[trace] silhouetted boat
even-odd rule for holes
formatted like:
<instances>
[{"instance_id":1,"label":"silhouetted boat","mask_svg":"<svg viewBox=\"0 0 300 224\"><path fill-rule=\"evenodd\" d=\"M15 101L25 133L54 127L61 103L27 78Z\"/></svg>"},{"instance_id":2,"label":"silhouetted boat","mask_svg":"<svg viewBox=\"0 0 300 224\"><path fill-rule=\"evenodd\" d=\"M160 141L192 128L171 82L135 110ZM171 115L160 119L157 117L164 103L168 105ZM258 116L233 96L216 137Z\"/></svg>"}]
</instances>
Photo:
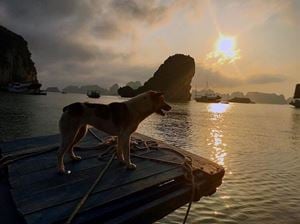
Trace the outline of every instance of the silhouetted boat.
<instances>
[{"instance_id":1,"label":"silhouetted boat","mask_svg":"<svg viewBox=\"0 0 300 224\"><path fill-rule=\"evenodd\" d=\"M290 105L292 105L296 108L300 108L300 84L297 84L295 89L294 96L291 102L290 101Z\"/></svg>"},{"instance_id":2,"label":"silhouetted boat","mask_svg":"<svg viewBox=\"0 0 300 224\"><path fill-rule=\"evenodd\" d=\"M206 84L206 88L199 93L196 91L194 99L198 102L209 103L219 103L221 101L221 97L215 93L214 92L214 91L208 88L208 81Z\"/></svg>"},{"instance_id":3,"label":"silhouetted boat","mask_svg":"<svg viewBox=\"0 0 300 224\"><path fill-rule=\"evenodd\" d=\"M100 97L100 93L97 91L91 90L93 91L88 91L87 94L88 97L93 98L99 98Z\"/></svg>"},{"instance_id":4,"label":"silhouetted boat","mask_svg":"<svg viewBox=\"0 0 300 224\"><path fill-rule=\"evenodd\" d=\"M205 94L207 95L195 96L195 100L198 102L211 103L219 103L221 101L221 97L219 95L213 94Z\"/></svg>"}]
</instances>

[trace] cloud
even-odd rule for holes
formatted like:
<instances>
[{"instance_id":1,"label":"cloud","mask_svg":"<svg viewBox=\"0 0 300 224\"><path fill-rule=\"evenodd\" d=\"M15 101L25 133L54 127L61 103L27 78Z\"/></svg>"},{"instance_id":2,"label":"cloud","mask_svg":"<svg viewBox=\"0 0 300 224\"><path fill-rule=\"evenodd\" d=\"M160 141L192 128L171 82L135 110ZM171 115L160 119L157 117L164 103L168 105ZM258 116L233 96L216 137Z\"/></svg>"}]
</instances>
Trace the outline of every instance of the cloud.
<instances>
[{"instance_id":1,"label":"cloud","mask_svg":"<svg viewBox=\"0 0 300 224\"><path fill-rule=\"evenodd\" d=\"M286 76L282 74L256 74L247 79L246 82L250 84L264 84L275 83L279 83L285 81L286 81Z\"/></svg>"},{"instance_id":2,"label":"cloud","mask_svg":"<svg viewBox=\"0 0 300 224\"><path fill-rule=\"evenodd\" d=\"M247 85L263 85L275 83L279 83L283 82L287 80L286 76L282 74L254 74L244 79L233 77L229 77L221 73L222 72L215 71L204 66L200 64L196 65L196 72L194 80L193 79L194 86L198 86L200 88L205 86L206 82L208 82L210 86L215 87L226 88L242 86Z\"/></svg>"},{"instance_id":3,"label":"cloud","mask_svg":"<svg viewBox=\"0 0 300 224\"><path fill-rule=\"evenodd\" d=\"M212 71L214 70L205 67L199 64L196 67L196 72L195 76L194 81L195 86L203 85L201 86L204 87L206 83L207 81L211 87L234 87L242 84L243 82L242 80L225 76L225 75L217 71Z\"/></svg>"}]
</instances>

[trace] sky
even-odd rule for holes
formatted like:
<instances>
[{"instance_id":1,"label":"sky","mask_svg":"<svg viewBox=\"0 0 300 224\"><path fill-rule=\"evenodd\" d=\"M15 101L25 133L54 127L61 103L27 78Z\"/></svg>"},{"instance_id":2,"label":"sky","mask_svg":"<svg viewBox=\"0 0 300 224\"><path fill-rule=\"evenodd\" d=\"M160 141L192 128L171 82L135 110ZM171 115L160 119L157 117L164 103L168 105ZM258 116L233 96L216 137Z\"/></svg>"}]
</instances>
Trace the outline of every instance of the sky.
<instances>
[{"instance_id":1,"label":"sky","mask_svg":"<svg viewBox=\"0 0 300 224\"><path fill-rule=\"evenodd\" d=\"M55 86L97 84L104 87L108 87L115 83L122 85L130 81L145 81L151 77L163 61L173 54L180 53L192 56L196 63L196 72L193 81L194 88L202 89L208 80L210 88L222 93L237 91L247 92L252 91L283 93L288 97L293 94L295 84L300 82L300 25L300 1L296 0L182 0L150 0L146 1L132 0L37 0L0 0L0 24L24 37L27 41L38 72L38 78L44 87ZM220 51L220 47L216 47L220 36L232 41L231 49L235 57L224 58L224 49Z\"/></svg>"}]
</instances>

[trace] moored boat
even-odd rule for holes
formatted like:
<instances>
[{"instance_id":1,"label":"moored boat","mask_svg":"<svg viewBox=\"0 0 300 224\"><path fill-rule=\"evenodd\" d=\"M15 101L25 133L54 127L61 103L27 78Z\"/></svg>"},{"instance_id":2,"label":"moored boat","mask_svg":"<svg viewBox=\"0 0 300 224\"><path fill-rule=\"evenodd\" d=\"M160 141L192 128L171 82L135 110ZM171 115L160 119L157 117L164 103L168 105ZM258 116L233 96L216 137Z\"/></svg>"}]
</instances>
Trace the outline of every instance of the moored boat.
<instances>
[{"instance_id":1,"label":"moored boat","mask_svg":"<svg viewBox=\"0 0 300 224\"><path fill-rule=\"evenodd\" d=\"M292 105L296 108L300 108L300 84L299 82L296 86L295 90L294 95L290 103L290 105Z\"/></svg>"},{"instance_id":2,"label":"moored boat","mask_svg":"<svg viewBox=\"0 0 300 224\"><path fill-rule=\"evenodd\" d=\"M99 98L100 97L100 93L98 91L92 90L87 92L87 96L91 98Z\"/></svg>"},{"instance_id":3,"label":"moored boat","mask_svg":"<svg viewBox=\"0 0 300 224\"><path fill-rule=\"evenodd\" d=\"M194 98L197 102L212 103L219 103L221 101L221 97L219 95L215 94L207 94L199 96L195 96L195 98Z\"/></svg>"},{"instance_id":4,"label":"moored boat","mask_svg":"<svg viewBox=\"0 0 300 224\"><path fill-rule=\"evenodd\" d=\"M208 103L217 103L221 102L222 97L215 93L213 90L209 89L208 84L208 82L206 82L206 88L200 91L201 92L196 91L194 97L195 101L199 102Z\"/></svg>"},{"instance_id":5,"label":"moored boat","mask_svg":"<svg viewBox=\"0 0 300 224\"><path fill-rule=\"evenodd\" d=\"M37 82L11 82L13 83L9 83L7 87L7 91L8 91L12 93L28 94L35 95L47 95L47 92L44 90L40 90L41 84Z\"/></svg>"}]
</instances>

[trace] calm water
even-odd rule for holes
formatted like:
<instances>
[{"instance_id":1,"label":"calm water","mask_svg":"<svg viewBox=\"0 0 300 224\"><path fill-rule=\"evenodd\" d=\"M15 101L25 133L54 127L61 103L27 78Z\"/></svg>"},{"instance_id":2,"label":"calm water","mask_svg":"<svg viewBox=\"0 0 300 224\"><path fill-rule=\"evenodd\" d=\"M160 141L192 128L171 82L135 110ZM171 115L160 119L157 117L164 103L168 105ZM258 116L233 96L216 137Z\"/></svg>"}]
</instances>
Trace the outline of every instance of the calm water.
<instances>
[{"instance_id":1,"label":"calm water","mask_svg":"<svg viewBox=\"0 0 300 224\"><path fill-rule=\"evenodd\" d=\"M142 123L138 131L145 134L183 148L210 159L224 166L226 170L223 184L212 197L204 198L199 202L193 204L188 223L281 223L288 224L300 222L300 111L285 105L266 105L258 104L254 105L240 104L204 104L192 102L185 104L173 104L173 110L164 117L153 115ZM62 107L75 101L92 101L104 103L122 100L117 97L108 97L104 96L97 100L88 99L85 95L75 94L64 94L50 93L46 96L33 96L11 95L0 93L0 139L5 140L24 137L53 134L58 132L57 123L62 111ZM157 223L181 223L187 208L184 206Z\"/></svg>"}]
</instances>

